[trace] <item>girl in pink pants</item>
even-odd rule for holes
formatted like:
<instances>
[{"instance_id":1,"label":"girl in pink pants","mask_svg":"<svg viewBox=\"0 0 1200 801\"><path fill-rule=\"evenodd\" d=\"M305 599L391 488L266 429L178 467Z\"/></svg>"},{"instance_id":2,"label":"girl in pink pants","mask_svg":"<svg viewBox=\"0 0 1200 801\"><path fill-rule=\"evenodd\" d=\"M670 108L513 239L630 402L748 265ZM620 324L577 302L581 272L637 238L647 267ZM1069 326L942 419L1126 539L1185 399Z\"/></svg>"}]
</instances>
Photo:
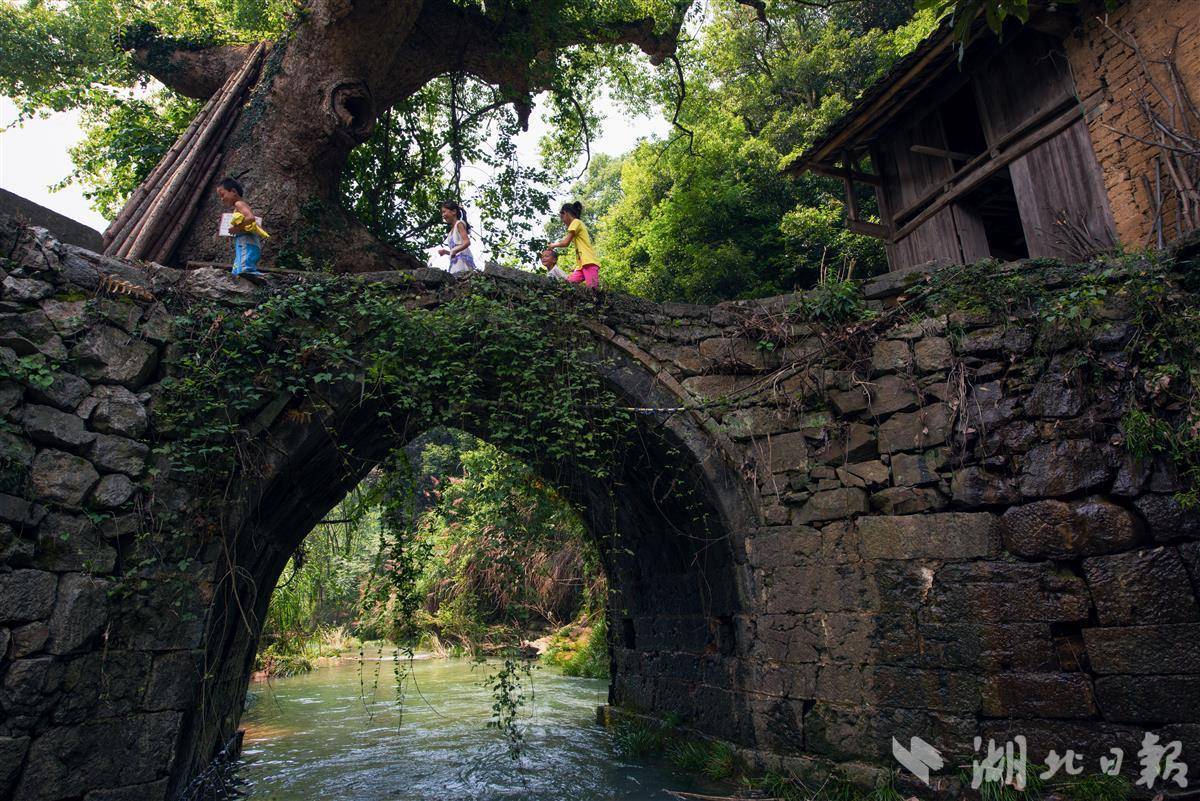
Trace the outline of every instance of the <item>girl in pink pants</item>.
<instances>
[{"instance_id":1,"label":"girl in pink pants","mask_svg":"<svg viewBox=\"0 0 1200 801\"><path fill-rule=\"evenodd\" d=\"M563 248L573 244L575 249L577 269L568 275L567 280L572 283L584 283L591 288L598 288L599 259L586 226L580 218L582 214L582 202L565 203L560 210L560 219L567 228L567 232L563 239L547 246L551 249Z\"/></svg>"}]
</instances>

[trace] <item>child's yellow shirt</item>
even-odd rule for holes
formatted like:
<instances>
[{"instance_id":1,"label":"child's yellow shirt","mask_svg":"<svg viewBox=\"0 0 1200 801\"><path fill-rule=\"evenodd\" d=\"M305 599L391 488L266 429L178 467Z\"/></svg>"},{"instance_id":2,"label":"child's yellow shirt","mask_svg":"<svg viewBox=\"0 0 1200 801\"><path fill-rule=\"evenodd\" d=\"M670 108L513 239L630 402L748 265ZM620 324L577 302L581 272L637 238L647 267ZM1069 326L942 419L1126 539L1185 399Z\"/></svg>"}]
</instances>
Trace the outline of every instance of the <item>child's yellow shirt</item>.
<instances>
[{"instance_id":1,"label":"child's yellow shirt","mask_svg":"<svg viewBox=\"0 0 1200 801\"><path fill-rule=\"evenodd\" d=\"M591 241L587 228L580 219L576 218L568 225L568 231L575 233L572 242L575 248L576 258L576 266L581 267L591 264L599 265L598 255Z\"/></svg>"}]
</instances>

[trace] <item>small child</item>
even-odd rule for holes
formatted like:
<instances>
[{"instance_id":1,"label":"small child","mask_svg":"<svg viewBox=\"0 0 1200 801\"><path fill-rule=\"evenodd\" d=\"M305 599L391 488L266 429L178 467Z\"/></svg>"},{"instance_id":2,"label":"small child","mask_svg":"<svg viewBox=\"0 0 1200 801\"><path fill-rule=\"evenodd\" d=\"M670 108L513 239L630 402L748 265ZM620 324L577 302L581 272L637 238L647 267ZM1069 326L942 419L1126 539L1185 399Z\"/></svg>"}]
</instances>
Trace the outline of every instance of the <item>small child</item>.
<instances>
[{"instance_id":1,"label":"small child","mask_svg":"<svg viewBox=\"0 0 1200 801\"><path fill-rule=\"evenodd\" d=\"M259 225L253 212L243 198L244 191L242 185L235 179L227 177L220 182L216 190L221 201L233 210L232 220L230 228L234 233L235 258L232 271L233 275L261 275L258 269L263 239L269 238L269 234Z\"/></svg>"},{"instance_id":2,"label":"small child","mask_svg":"<svg viewBox=\"0 0 1200 801\"><path fill-rule=\"evenodd\" d=\"M541 263L546 270L548 277L558 280L567 281L567 275L562 269L557 266L558 255L554 250L547 248L541 252L539 257Z\"/></svg>"},{"instance_id":3,"label":"small child","mask_svg":"<svg viewBox=\"0 0 1200 801\"><path fill-rule=\"evenodd\" d=\"M549 244L548 248L554 250L574 244L577 268L565 279L572 283L585 283L590 288L598 288L599 259L586 226L581 219L583 207L581 202L564 203L560 210L560 220L567 228L567 232L562 240Z\"/></svg>"}]
</instances>

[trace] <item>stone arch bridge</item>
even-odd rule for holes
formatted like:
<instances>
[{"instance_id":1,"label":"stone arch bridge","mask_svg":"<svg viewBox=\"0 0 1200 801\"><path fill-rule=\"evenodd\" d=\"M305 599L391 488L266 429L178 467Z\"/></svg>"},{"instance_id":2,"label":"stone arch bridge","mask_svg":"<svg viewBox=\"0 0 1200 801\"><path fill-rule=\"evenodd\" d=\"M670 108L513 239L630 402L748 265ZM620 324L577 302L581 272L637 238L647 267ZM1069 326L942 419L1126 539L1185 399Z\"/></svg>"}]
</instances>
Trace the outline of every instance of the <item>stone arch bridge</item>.
<instances>
[{"instance_id":1,"label":"stone arch bridge","mask_svg":"<svg viewBox=\"0 0 1200 801\"><path fill-rule=\"evenodd\" d=\"M1113 747L1124 748L1128 773L1145 731L1182 742L1184 757L1200 757L1200 519L1178 507L1171 494L1180 488L1166 465L1134 463L1111 441L1120 415L1120 381L1090 386L1075 375L1076 354L1037 341L1031 321L974 314L907 319L885 312L853 347L833 330L796 323L793 297L699 307L602 296L587 322L604 383L640 413L637 447L629 447L618 502L592 493L567 475L564 489L598 537L619 532L632 553L604 554L613 596L611 705L660 718L670 713L698 732L735 743L758 766L820 772L835 766L864 782L893 767L891 742L919 736L946 754L948 767L970 758L974 738L1027 737L1031 759L1041 761L1047 749L1084 754L1088 772ZM189 483L154 468L152 450L166 436L155 426L159 383L180 354L197 344L173 338L171 304L183 297L208 299L233 313L257 303L256 289L211 269L187 272L109 260L5 219L0 227L0 797L110 800L178 798L235 735L257 635L254 624L233 625L229 598L218 589L232 555L255 587L272 587L293 548L382 452L374 410L357 405L353 394L331 398L315 415L286 415L303 398L280 397L244 419L271 464L245 488L246 508L234 545L210 542L185 569L188 590L139 598L136 610L113 590L140 568L136 561L160 506L188 509ZM457 290L443 273L418 271L393 285L397 303L436 304ZM1129 329L1117 309L1086 346L1117 364ZM881 310L891 306L920 273L892 274L868 284L864 293ZM349 470L335 469L332 448L348 449L360 460ZM518 294L532 277L484 276ZM685 479L668 497L655 479L669 470ZM267 592L236 619L262 619ZM40 353L53 365L53 375L31 375Z\"/></svg>"}]
</instances>

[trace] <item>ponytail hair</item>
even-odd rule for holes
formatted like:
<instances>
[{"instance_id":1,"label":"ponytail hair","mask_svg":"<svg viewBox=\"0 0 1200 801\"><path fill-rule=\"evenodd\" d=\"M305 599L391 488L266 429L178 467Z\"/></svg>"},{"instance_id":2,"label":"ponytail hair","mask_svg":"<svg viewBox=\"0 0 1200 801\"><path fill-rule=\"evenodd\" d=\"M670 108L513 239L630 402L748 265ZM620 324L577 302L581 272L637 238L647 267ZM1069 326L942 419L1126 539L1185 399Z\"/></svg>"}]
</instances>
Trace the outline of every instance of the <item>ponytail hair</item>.
<instances>
[{"instance_id":1,"label":"ponytail hair","mask_svg":"<svg viewBox=\"0 0 1200 801\"><path fill-rule=\"evenodd\" d=\"M470 225L467 219L465 209L457 201L448 200L440 203L440 208L447 209L455 213L457 220L462 221L469 231Z\"/></svg>"},{"instance_id":2,"label":"ponytail hair","mask_svg":"<svg viewBox=\"0 0 1200 801\"><path fill-rule=\"evenodd\" d=\"M560 213L569 213L577 219L582 217L583 209L582 202L576 201L564 203L560 209Z\"/></svg>"}]
</instances>

